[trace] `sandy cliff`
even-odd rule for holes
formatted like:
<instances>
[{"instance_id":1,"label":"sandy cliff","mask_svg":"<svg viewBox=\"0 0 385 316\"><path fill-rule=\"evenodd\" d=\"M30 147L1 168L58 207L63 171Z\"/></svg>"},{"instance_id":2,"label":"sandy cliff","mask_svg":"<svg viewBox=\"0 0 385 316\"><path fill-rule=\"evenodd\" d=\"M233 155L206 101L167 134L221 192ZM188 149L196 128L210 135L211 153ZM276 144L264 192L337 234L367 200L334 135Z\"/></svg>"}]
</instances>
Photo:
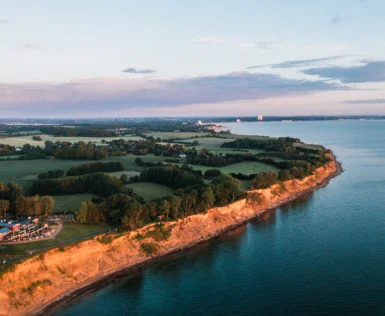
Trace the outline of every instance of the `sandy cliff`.
<instances>
[{"instance_id":1,"label":"sandy cliff","mask_svg":"<svg viewBox=\"0 0 385 316\"><path fill-rule=\"evenodd\" d=\"M104 244L95 239L86 241L60 249L55 249L27 260L15 266L13 270L5 273L0 279L0 315L29 315L40 312L45 307L73 292L104 278L110 274L128 267L147 261L151 259L141 251L140 244L144 242L155 242L151 237L139 241L134 237L138 232L131 232L123 235L116 236L110 243ZM167 224L172 226L171 236L166 240L156 242L159 246L158 256L165 255L176 250L190 246L219 234L286 202L326 184L329 179L339 173L339 164L333 161L325 166L318 168L313 175L301 180L292 180L285 182L284 186L277 184L270 188L250 192L256 197L257 203L244 200L238 201L225 207L210 209L206 214L194 215L182 220ZM141 232L151 229L153 225L137 230Z\"/></svg>"}]
</instances>

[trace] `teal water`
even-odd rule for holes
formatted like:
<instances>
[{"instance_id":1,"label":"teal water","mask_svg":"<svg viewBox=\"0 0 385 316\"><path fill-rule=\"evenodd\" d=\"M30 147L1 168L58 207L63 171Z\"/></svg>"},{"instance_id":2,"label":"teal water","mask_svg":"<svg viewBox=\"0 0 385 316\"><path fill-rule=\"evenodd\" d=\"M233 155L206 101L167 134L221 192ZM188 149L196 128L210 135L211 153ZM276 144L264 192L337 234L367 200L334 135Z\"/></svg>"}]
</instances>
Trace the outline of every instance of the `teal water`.
<instances>
[{"instance_id":1,"label":"teal water","mask_svg":"<svg viewBox=\"0 0 385 316\"><path fill-rule=\"evenodd\" d=\"M200 246L151 266L138 274L110 284L97 292L79 297L56 311L55 315L373 315L385 315L385 121L334 121L330 122L257 123L227 124L234 133L299 137L305 142L322 144L332 149L342 163L345 171L342 175L332 180L329 185L306 198L279 209L208 244Z\"/></svg>"}]
</instances>

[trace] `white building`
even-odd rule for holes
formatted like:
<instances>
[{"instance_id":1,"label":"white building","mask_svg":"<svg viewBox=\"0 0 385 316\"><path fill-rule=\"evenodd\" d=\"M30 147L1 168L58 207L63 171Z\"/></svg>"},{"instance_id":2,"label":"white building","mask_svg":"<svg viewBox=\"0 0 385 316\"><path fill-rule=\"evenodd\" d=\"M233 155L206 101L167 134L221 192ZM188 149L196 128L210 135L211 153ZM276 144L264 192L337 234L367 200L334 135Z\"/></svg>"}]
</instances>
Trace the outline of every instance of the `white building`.
<instances>
[{"instance_id":1,"label":"white building","mask_svg":"<svg viewBox=\"0 0 385 316\"><path fill-rule=\"evenodd\" d=\"M258 115L258 121L263 121L263 116L262 115Z\"/></svg>"},{"instance_id":2,"label":"white building","mask_svg":"<svg viewBox=\"0 0 385 316\"><path fill-rule=\"evenodd\" d=\"M241 123L241 120L239 119L236 120L237 123Z\"/></svg>"}]
</instances>

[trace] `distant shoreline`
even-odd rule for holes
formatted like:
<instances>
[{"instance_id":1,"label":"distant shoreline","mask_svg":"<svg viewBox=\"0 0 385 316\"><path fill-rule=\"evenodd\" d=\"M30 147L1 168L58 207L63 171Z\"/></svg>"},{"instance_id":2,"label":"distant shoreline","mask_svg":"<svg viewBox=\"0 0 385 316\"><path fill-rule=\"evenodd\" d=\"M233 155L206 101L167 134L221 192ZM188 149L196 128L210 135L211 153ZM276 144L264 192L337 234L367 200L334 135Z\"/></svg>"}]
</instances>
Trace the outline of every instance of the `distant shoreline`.
<instances>
[{"instance_id":1,"label":"distant shoreline","mask_svg":"<svg viewBox=\"0 0 385 316\"><path fill-rule=\"evenodd\" d=\"M168 257L200 244L208 242L219 237L225 233L254 220L264 214L293 201L299 198L307 195L327 185L329 181L343 172L341 164L337 161L335 156L332 153L333 162L335 166L335 171L323 179L317 184L289 197L269 206L269 207L251 215L236 221L230 225L215 231L210 234L210 237L202 238L176 248L171 249L157 256L151 256L133 264L130 264L125 267L120 267L116 269L116 271L103 275L99 275L91 279L85 284L68 294L55 299L36 309L31 311L31 314L36 315L51 315L59 308L76 298L86 293L92 293L108 285L111 281L115 281L127 276L128 273L135 273L151 264Z\"/></svg>"}]
</instances>

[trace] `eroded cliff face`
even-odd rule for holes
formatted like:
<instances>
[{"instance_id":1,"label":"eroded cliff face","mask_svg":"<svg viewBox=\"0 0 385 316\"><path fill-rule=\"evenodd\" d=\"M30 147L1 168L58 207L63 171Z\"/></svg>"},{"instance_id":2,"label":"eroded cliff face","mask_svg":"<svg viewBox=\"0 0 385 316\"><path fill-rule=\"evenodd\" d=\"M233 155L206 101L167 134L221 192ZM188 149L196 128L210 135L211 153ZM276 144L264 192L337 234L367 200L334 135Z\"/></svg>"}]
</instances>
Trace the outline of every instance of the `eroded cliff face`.
<instances>
[{"instance_id":1,"label":"eroded cliff face","mask_svg":"<svg viewBox=\"0 0 385 316\"><path fill-rule=\"evenodd\" d=\"M15 266L13 270L6 273L0 279L0 315L30 315L39 311L45 306L76 290L99 280L114 272L148 260L150 258L141 250L140 243L153 242L152 236L139 241L135 237L138 232L144 235L146 231L153 229L153 224L138 230L117 236L108 244L101 243L95 239L64 247L64 249L54 249L42 255L38 255ZM194 215L182 220L165 224L172 225L171 236L166 240L156 242L159 247L157 255L164 255L168 253L212 237L218 234L285 202L315 189L321 184L339 172L339 165L333 161L317 169L313 175L301 180L292 180L285 182L284 186L277 184L267 189L251 191L255 199L251 201L241 200L225 207L211 209L205 214Z\"/></svg>"}]
</instances>

